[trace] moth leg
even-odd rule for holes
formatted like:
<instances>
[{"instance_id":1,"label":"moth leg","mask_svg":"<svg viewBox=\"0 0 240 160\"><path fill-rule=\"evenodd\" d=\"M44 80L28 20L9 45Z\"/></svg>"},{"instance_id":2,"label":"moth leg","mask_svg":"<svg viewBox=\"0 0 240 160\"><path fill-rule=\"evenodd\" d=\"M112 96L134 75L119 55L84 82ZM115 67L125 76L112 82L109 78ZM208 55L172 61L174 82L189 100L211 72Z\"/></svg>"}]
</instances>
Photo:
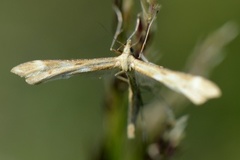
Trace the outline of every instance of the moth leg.
<instances>
[{"instance_id":1,"label":"moth leg","mask_svg":"<svg viewBox=\"0 0 240 160\"><path fill-rule=\"evenodd\" d=\"M140 14L138 14L135 28L133 32L129 37L128 40L131 39L132 39L132 38L136 33L137 32L140 25Z\"/></svg>"},{"instance_id":2,"label":"moth leg","mask_svg":"<svg viewBox=\"0 0 240 160\"><path fill-rule=\"evenodd\" d=\"M149 13L150 14L148 18L150 19L147 21L147 23L146 34L144 40L139 54L139 58L141 58L143 54L143 51L145 47L150 31L152 24L156 17L156 15L160 9L160 6L158 5L154 5L156 6L152 6L153 12Z\"/></svg>"},{"instance_id":3,"label":"moth leg","mask_svg":"<svg viewBox=\"0 0 240 160\"><path fill-rule=\"evenodd\" d=\"M126 72L122 71L119 71L119 72L115 74L115 77L127 83L129 83L129 80L121 74L124 74Z\"/></svg>"},{"instance_id":4,"label":"moth leg","mask_svg":"<svg viewBox=\"0 0 240 160\"><path fill-rule=\"evenodd\" d=\"M110 49L110 51L114 51L114 52L118 53L122 54L121 53L118 49L116 50L112 47L114 46L116 41L118 42L117 39L120 34L122 31L122 27L123 19L122 14L119 8L115 5L113 5L113 8L116 14L118 22L116 30L114 36Z\"/></svg>"}]
</instances>

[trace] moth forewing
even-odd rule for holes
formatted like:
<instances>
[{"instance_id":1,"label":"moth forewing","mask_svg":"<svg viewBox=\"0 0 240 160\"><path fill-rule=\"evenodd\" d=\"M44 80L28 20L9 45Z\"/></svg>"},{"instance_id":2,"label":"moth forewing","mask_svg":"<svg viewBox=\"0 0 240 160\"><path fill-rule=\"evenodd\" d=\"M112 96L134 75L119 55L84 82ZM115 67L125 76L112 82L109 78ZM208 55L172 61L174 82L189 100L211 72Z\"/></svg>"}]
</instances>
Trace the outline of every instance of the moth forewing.
<instances>
[{"instance_id":1,"label":"moth forewing","mask_svg":"<svg viewBox=\"0 0 240 160\"><path fill-rule=\"evenodd\" d=\"M195 76L188 74L180 72L170 70L154 64L145 62L135 59L133 61L132 68L136 71L140 73L156 80L162 83L175 91L179 92L183 94L196 105L199 105L212 98L216 98L220 96L221 92L217 85L210 81L204 78L199 76Z\"/></svg>"},{"instance_id":2,"label":"moth forewing","mask_svg":"<svg viewBox=\"0 0 240 160\"><path fill-rule=\"evenodd\" d=\"M67 78L71 77L73 75L82 73L98 71L110 69L117 67L119 67L117 63L117 62L116 58L98 58L96 59L88 59L66 60L36 60L24 63L17 66L12 69L11 72L25 78L27 83L30 84L37 84L51 80L53 80Z\"/></svg>"}]
</instances>

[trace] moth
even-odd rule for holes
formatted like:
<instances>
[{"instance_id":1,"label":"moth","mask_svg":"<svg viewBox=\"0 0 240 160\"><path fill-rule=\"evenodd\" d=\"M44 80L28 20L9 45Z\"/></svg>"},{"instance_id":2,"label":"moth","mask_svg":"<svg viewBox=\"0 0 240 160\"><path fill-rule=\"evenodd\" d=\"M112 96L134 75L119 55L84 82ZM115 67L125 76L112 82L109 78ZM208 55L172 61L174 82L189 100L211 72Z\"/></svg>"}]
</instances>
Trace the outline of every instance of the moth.
<instances>
[{"instance_id":1,"label":"moth","mask_svg":"<svg viewBox=\"0 0 240 160\"><path fill-rule=\"evenodd\" d=\"M89 72L95 72L103 70L109 70L117 68L124 72L134 71L151 78L157 81L162 83L171 89L184 95L191 101L195 104L199 105L205 102L209 99L218 97L222 94L218 86L212 82L202 77L171 70L154 64L149 62L142 61L134 57L131 53L131 48L132 44L130 39L128 39L126 44L124 47L122 54L116 57L89 59L60 60L36 60L23 63L12 68L11 72L25 78L27 83L31 85L39 84L45 82L52 80L68 78L74 75Z\"/></svg>"}]
</instances>

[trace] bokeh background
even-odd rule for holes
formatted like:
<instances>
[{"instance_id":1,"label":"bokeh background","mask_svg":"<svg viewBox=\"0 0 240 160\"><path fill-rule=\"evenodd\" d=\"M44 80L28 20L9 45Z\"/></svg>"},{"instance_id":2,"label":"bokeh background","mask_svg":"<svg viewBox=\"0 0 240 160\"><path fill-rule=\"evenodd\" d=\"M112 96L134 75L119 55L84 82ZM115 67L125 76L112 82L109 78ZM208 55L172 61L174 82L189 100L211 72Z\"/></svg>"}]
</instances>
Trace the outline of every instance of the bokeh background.
<instances>
[{"instance_id":1,"label":"bokeh background","mask_svg":"<svg viewBox=\"0 0 240 160\"><path fill-rule=\"evenodd\" d=\"M112 21L113 13L110 0L105 1L87 0L45 0L0 0L0 58L1 64L0 71L1 75L0 92L0 160L62 160L69 159L73 160L86 159L92 146L99 144L102 128L102 104L105 86L104 81L93 77L78 76L67 80L56 81L36 86L31 86L15 75L9 72L12 67L23 62L36 59L66 59L114 56L109 50L112 39ZM210 78L222 88L223 95L220 99L212 100L200 107L188 106L182 114L190 114L187 130L187 134L175 159L193 160L208 160L223 159L240 160L240 107L239 84L240 80L239 65L240 38L239 37L226 47L226 56L223 62L214 71ZM172 69L178 70L182 69L188 56L192 51L199 39L204 37L231 19L240 25L240 0L224 0L220 1L212 0L177 0L165 1L161 0L162 8L157 18L158 30L155 36L154 48L162 53L159 64Z\"/></svg>"}]
</instances>

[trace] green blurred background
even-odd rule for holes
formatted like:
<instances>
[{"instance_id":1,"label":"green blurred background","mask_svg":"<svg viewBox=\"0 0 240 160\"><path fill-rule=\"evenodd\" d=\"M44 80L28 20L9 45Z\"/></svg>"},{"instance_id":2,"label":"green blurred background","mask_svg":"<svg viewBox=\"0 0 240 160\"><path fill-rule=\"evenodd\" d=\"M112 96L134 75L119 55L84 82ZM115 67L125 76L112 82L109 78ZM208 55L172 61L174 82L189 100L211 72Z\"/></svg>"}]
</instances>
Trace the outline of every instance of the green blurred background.
<instances>
[{"instance_id":1,"label":"green blurred background","mask_svg":"<svg viewBox=\"0 0 240 160\"><path fill-rule=\"evenodd\" d=\"M111 6L111 1L81 0L50 0L46 1L40 0L0 0L0 56L1 61L0 114L0 160L62 160L69 159L73 160L86 159L92 146L99 144L102 127L102 102L104 94L104 81L93 77L78 76L67 80L56 81L37 86L31 86L15 75L9 72L12 67L23 62L36 59L65 59L115 56L109 50L112 39L112 22L113 12ZM239 87L240 77L239 72L240 66L239 62L240 54L240 39L239 37L226 47L227 54L225 59L210 77L222 88L223 95L220 99L212 100L200 107L189 106L183 112L190 115L186 138L183 142L180 150L174 159L195 160L217 160L221 159L240 160L240 104ZM183 68L186 59L200 38L204 37L231 19L240 24L240 0L224 0L220 1L212 0L172 0L170 1L161 1L162 7L157 19L158 31L155 37L154 48L162 53L159 64L172 69L179 70Z\"/></svg>"}]
</instances>

